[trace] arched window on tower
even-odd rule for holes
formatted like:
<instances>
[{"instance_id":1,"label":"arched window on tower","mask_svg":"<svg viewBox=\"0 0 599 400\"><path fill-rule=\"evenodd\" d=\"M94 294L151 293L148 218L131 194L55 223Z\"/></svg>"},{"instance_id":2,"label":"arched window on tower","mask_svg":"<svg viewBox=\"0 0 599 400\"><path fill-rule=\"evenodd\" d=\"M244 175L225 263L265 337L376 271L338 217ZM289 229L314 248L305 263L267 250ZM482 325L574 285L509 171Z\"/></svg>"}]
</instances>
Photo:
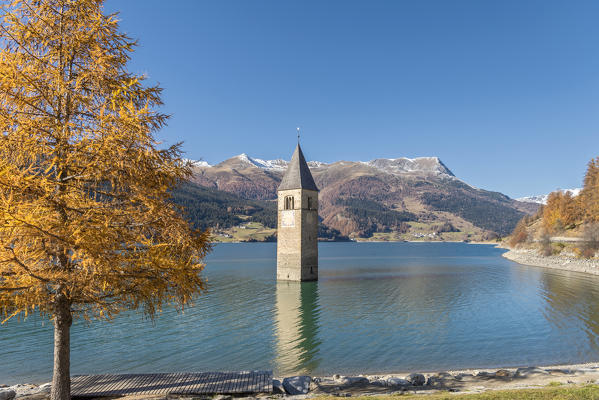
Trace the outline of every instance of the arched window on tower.
<instances>
[{"instance_id":1,"label":"arched window on tower","mask_svg":"<svg viewBox=\"0 0 599 400\"><path fill-rule=\"evenodd\" d=\"M312 208L312 199L313 198L309 197L307 199L307 209L311 210Z\"/></svg>"},{"instance_id":2,"label":"arched window on tower","mask_svg":"<svg viewBox=\"0 0 599 400\"><path fill-rule=\"evenodd\" d=\"M286 196L284 200L284 209L286 210L290 210L294 209L294 200L293 196Z\"/></svg>"}]
</instances>

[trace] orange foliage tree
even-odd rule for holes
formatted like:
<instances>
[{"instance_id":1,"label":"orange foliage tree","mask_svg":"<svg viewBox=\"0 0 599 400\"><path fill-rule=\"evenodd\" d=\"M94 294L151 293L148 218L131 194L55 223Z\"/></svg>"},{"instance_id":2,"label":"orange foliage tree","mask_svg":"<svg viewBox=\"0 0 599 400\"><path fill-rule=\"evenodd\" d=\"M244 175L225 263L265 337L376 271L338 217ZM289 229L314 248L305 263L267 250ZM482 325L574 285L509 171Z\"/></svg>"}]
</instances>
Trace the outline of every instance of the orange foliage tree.
<instances>
[{"instance_id":1,"label":"orange foliage tree","mask_svg":"<svg viewBox=\"0 0 599 400\"><path fill-rule=\"evenodd\" d=\"M553 233L582 223L585 229L585 256L591 256L595 253L597 245L596 234L599 221L599 156L589 162L584 181L584 186L579 196L573 197L569 192L563 193L559 191L551 193L548 197L547 204L540 208L537 215L542 218L542 225L546 234ZM526 231L527 219L523 218L518 224L512 234L510 243L513 246L526 240Z\"/></svg>"},{"instance_id":2,"label":"orange foliage tree","mask_svg":"<svg viewBox=\"0 0 599 400\"><path fill-rule=\"evenodd\" d=\"M527 223L528 221L526 217L523 217L517 224L510 238L509 242L510 246L515 247L515 246L528 240Z\"/></svg>"},{"instance_id":3,"label":"orange foliage tree","mask_svg":"<svg viewBox=\"0 0 599 400\"><path fill-rule=\"evenodd\" d=\"M206 287L202 276L202 259L209 250L208 233L193 230L168 200L168 190L190 174L189 165L182 160L179 145L161 149L154 133L165 124L166 116L155 110L161 103L160 88L144 84L143 77L130 74L125 68L136 43L120 32L114 15L103 15L102 0L18 0L1 4L0 39L3 44L0 54L0 310L7 319L16 315L38 312L51 318L54 325L54 369L51 394L53 400L70 398L70 326L74 317L110 318L122 310L141 307L152 317L166 301L182 307Z\"/></svg>"},{"instance_id":4,"label":"orange foliage tree","mask_svg":"<svg viewBox=\"0 0 599 400\"><path fill-rule=\"evenodd\" d=\"M569 192L564 193L557 191L558 192L553 192L548 196L547 203L543 208L543 225L547 233L548 232L555 232L572 225L576 223L580 220L582 215L579 200L571 195Z\"/></svg>"},{"instance_id":5,"label":"orange foliage tree","mask_svg":"<svg viewBox=\"0 0 599 400\"><path fill-rule=\"evenodd\" d=\"M586 221L593 222L599 222L599 156L589 162L587 171L585 176L583 189L580 195L582 206L584 210L584 217Z\"/></svg>"}]
</instances>

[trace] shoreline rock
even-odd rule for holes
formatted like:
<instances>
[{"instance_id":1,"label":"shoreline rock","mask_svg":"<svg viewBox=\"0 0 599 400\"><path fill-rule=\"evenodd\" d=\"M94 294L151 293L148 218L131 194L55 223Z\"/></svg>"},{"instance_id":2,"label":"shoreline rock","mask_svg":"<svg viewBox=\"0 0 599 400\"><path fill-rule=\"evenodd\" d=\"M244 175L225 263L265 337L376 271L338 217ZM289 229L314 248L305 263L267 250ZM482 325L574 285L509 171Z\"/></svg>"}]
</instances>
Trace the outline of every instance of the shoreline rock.
<instances>
[{"instance_id":1,"label":"shoreline rock","mask_svg":"<svg viewBox=\"0 0 599 400\"><path fill-rule=\"evenodd\" d=\"M372 395L383 396L401 393L429 394L441 391L468 393L477 393L492 390L502 390L536 388L550 385L575 385L599 382L599 363L589 363L585 364L562 365L539 367L533 366L529 367L492 369L475 369L440 372L406 373L397 373L381 375L375 375L345 376L337 374L330 376L311 377L310 390L304 395L308 398L326 395L339 397L368 396Z\"/></svg>"},{"instance_id":2,"label":"shoreline rock","mask_svg":"<svg viewBox=\"0 0 599 400\"><path fill-rule=\"evenodd\" d=\"M335 375L319 377L301 376L274 377L273 382L273 393L254 394L244 399L268 399L288 397L298 399L312 398L325 395L343 397L375 395L384 396L402 393L429 394L441 391L467 393L476 393L495 390L514 390L547 386L548 385L578 385L599 382L599 362L582 364L561 365L538 367L533 366L516 368L475 369L437 372L420 372L373 375ZM45 400L49 398L49 384L40 385L21 384L0 388L0 392L15 392L15 399L32 400ZM236 396L214 394L216 395L201 397L206 400L243 399ZM140 400L139 396L131 395L119 398L121 400ZM145 395L145 399L164 399L164 395L155 397ZM173 395L168 396L169 400L189 397ZM11 394L6 393L6 399L12 399Z\"/></svg>"},{"instance_id":3,"label":"shoreline rock","mask_svg":"<svg viewBox=\"0 0 599 400\"><path fill-rule=\"evenodd\" d=\"M282 380L282 385L286 393L290 395L302 395L306 394L310 391L311 377L303 375L305 376L297 376L287 377Z\"/></svg>"},{"instance_id":4,"label":"shoreline rock","mask_svg":"<svg viewBox=\"0 0 599 400\"><path fill-rule=\"evenodd\" d=\"M50 393L51 383L40 384L42 385L28 384L18 384L4 387L0 387L0 400L11 400L14 398L18 399L23 397L32 398L32 396L39 396L42 398Z\"/></svg>"},{"instance_id":5,"label":"shoreline rock","mask_svg":"<svg viewBox=\"0 0 599 400\"><path fill-rule=\"evenodd\" d=\"M13 390L4 388L0 388L0 400L11 400L15 398L16 396L16 392Z\"/></svg>"},{"instance_id":6,"label":"shoreline rock","mask_svg":"<svg viewBox=\"0 0 599 400\"><path fill-rule=\"evenodd\" d=\"M599 275L599 259L581 259L574 256L566 255L541 256L536 250L530 249L510 249L501 255L507 259L523 265L570 271L585 273L595 275Z\"/></svg>"}]
</instances>

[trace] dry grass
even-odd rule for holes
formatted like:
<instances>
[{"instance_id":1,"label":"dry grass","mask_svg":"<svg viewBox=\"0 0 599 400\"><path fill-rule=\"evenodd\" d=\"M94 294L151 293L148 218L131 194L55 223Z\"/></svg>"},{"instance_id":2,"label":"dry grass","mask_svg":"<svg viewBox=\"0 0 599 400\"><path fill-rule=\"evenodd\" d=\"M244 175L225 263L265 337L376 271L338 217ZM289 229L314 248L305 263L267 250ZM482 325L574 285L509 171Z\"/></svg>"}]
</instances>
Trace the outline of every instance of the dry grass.
<instances>
[{"instance_id":1,"label":"dry grass","mask_svg":"<svg viewBox=\"0 0 599 400\"><path fill-rule=\"evenodd\" d=\"M548 387L537 389L504 390L490 391L482 393L471 394L451 393L447 392L423 395L415 394L397 394L382 396L374 396L352 397L364 400L390 400L395 398L402 399L445 400L509 400L513 399L524 400L547 400L551 399L556 400L595 400L599 399L599 385L573 386L561 386L549 385ZM317 397L318 400L337 400L338 398L329 396Z\"/></svg>"}]
</instances>

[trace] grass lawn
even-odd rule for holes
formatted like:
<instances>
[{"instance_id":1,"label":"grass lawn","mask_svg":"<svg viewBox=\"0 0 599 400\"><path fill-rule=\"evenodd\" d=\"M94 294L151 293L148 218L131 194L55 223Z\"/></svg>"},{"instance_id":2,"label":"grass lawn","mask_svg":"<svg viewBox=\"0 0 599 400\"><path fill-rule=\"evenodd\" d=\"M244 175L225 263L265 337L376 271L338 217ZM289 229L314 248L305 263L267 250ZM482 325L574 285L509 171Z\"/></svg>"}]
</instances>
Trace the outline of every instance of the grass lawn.
<instances>
[{"instance_id":1,"label":"grass lawn","mask_svg":"<svg viewBox=\"0 0 599 400\"><path fill-rule=\"evenodd\" d=\"M405 399L439 400L443 399L456 400L506 400L510 399L527 400L544 400L549 399L570 400L582 400L599 399L599 385L573 386L559 386L549 385L548 387L537 389L505 390L491 391L475 394L445 393L439 393L427 395L401 394L397 394L385 396L364 396L359 398L363 400L376 400L374 399L389 400L392 398ZM339 398L327 396L318 397L318 400L336 400Z\"/></svg>"},{"instance_id":2,"label":"grass lawn","mask_svg":"<svg viewBox=\"0 0 599 400\"><path fill-rule=\"evenodd\" d=\"M393 232L374 232L371 238L356 238L357 241L397 241L398 239L397 234Z\"/></svg>"},{"instance_id":3,"label":"grass lawn","mask_svg":"<svg viewBox=\"0 0 599 400\"><path fill-rule=\"evenodd\" d=\"M243 224L243 228L239 227L234 227L225 231L232 237L228 238L215 235L212 241L219 242L231 242L246 241L251 239L259 241L263 241L266 237L275 234L277 229L268 228L257 222L249 222Z\"/></svg>"}]
</instances>

